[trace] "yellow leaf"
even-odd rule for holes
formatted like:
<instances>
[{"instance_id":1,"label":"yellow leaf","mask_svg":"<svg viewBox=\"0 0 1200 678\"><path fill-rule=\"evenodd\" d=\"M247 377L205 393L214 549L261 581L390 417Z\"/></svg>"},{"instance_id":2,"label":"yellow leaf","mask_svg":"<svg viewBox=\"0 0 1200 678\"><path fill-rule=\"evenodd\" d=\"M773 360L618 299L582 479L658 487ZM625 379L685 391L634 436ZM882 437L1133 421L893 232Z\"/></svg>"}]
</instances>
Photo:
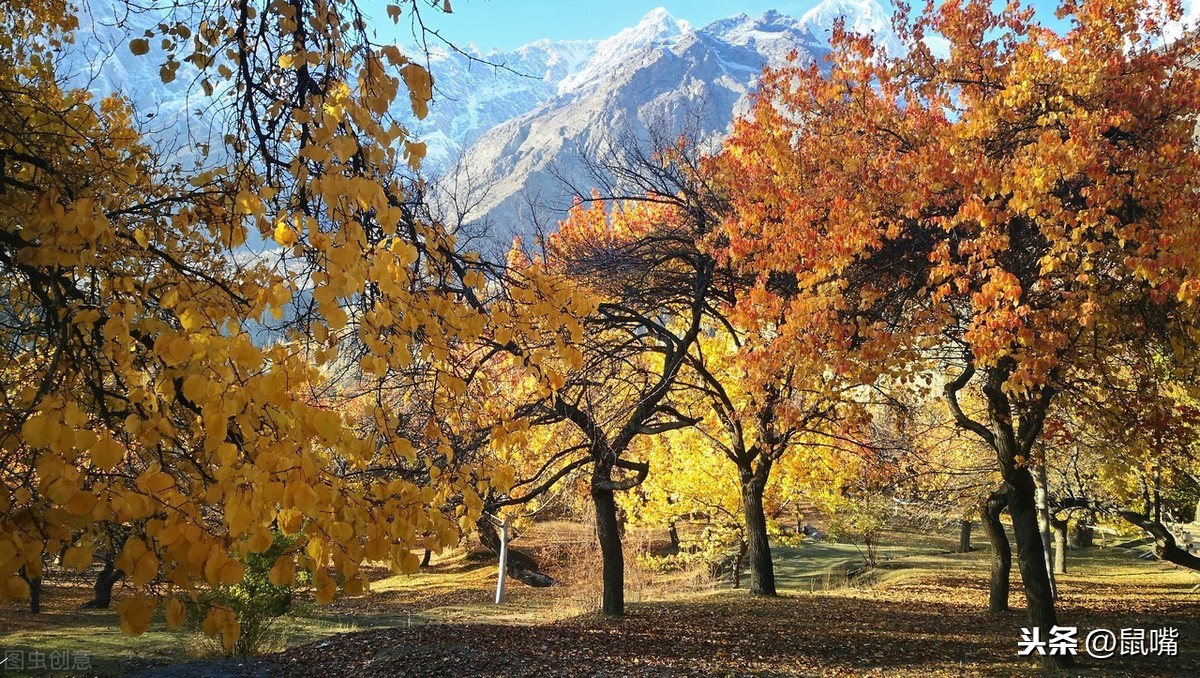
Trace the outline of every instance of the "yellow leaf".
<instances>
[{"instance_id":1,"label":"yellow leaf","mask_svg":"<svg viewBox=\"0 0 1200 678\"><path fill-rule=\"evenodd\" d=\"M201 629L204 634L210 637L216 636L220 632L227 622L228 618L232 616L231 612L224 608L212 607L201 623Z\"/></svg>"},{"instance_id":2,"label":"yellow leaf","mask_svg":"<svg viewBox=\"0 0 1200 678\"><path fill-rule=\"evenodd\" d=\"M243 565L235 560L228 559L226 563L221 567L218 573L218 582L227 585L234 585L240 583L244 578L245 574L245 570Z\"/></svg>"},{"instance_id":3,"label":"yellow leaf","mask_svg":"<svg viewBox=\"0 0 1200 678\"><path fill-rule=\"evenodd\" d=\"M156 605L156 602L152 599L140 596L133 596L121 600L116 607L121 620L122 631L128 635L139 635L149 628Z\"/></svg>"},{"instance_id":4,"label":"yellow leaf","mask_svg":"<svg viewBox=\"0 0 1200 678\"><path fill-rule=\"evenodd\" d=\"M240 636L240 624L236 618L231 615L227 619L225 625L221 628L222 645L226 653L232 653Z\"/></svg>"},{"instance_id":5,"label":"yellow leaf","mask_svg":"<svg viewBox=\"0 0 1200 678\"><path fill-rule=\"evenodd\" d=\"M21 430L22 436L27 444L36 448L44 447L50 443L50 428L51 422L49 416L43 413L39 413L32 416L24 423Z\"/></svg>"},{"instance_id":6,"label":"yellow leaf","mask_svg":"<svg viewBox=\"0 0 1200 678\"><path fill-rule=\"evenodd\" d=\"M184 379L182 391L185 398L194 403L201 403L206 397L208 390L208 381L203 375L197 374L192 374Z\"/></svg>"},{"instance_id":7,"label":"yellow leaf","mask_svg":"<svg viewBox=\"0 0 1200 678\"><path fill-rule=\"evenodd\" d=\"M394 23L398 23L401 15L401 9L397 4L389 4L386 9L387 15L392 19Z\"/></svg>"},{"instance_id":8,"label":"yellow leaf","mask_svg":"<svg viewBox=\"0 0 1200 678\"><path fill-rule=\"evenodd\" d=\"M159 560L152 552L146 552L138 559L134 568L131 574L131 582L135 587L139 587L151 581L157 576L158 572Z\"/></svg>"},{"instance_id":9,"label":"yellow leaf","mask_svg":"<svg viewBox=\"0 0 1200 678\"><path fill-rule=\"evenodd\" d=\"M93 465L102 470L110 470L117 466L124 458L126 449L112 437L111 433L104 431L95 444L88 452Z\"/></svg>"},{"instance_id":10,"label":"yellow leaf","mask_svg":"<svg viewBox=\"0 0 1200 678\"><path fill-rule=\"evenodd\" d=\"M6 581L3 590L3 596L0 596L5 599L23 599L29 597L30 591L28 584L21 578L17 576L13 576Z\"/></svg>"},{"instance_id":11,"label":"yellow leaf","mask_svg":"<svg viewBox=\"0 0 1200 678\"><path fill-rule=\"evenodd\" d=\"M276 226L274 230L274 240L281 245L286 247L294 245L297 241L298 237L295 231L288 225L281 220Z\"/></svg>"},{"instance_id":12,"label":"yellow leaf","mask_svg":"<svg viewBox=\"0 0 1200 678\"><path fill-rule=\"evenodd\" d=\"M251 553L262 553L271 548L273 541L271 534L267 529L260 529L252 534L247 540L246 544L247 550Z\"/></svg>"},{"instance_id":13,"label":"yellow leaf","mask_svg":"<svg viewBox=\"0 0 1200 678\"><path fill-rule=\"evenodd\" d=\"M325 444L332 445L338 441L342 435L342 421L340 416L336 411L328 410L317 410L313 416L313 424L315 429Z\"/></svg>"},{"instance_id":14,"label":"yellow leaf","mask_svg":"<svg viewBox=\"0 0 1200 678\"><path fill-rule=\"evenodd\" d=\"M181 626L185 618L186 610L183 604L177 598L172 598L165 603L164 607L166 628L169 630L173 630Z\"/></svg>"},{"instance_id":15,"label":"yellow leaf","mask_svg":"<svg viewBox=\"0 0 1200 678\"><path fill-rule=\"evenodd\" d=\"M97 502L97 498L95 494L89 491L85 490L76 493L63 507L72 515L77 516L84 516L93 512Z\"/></svg>"},{"instance_id":16,"label":"yellow leaf","mask_svg":"<svg viewBox=\"0 0 1200 678\"><path fill-rule=\"evenodd\" d=\"M291 557L286 555L278 557L269 572L268 577L269 581L275 586L283 587L294 583L295 573L295 563Z\"/></svg>"},{"instance_id":17,"label":"yellow leaf","mask_svg":"<svg viewBox=\"0 0 1200 678\"><path fill-rule=\"evenodd\" d=\"M93 556L93 547L89 544L83 544L67 549L64 553L61 560L62 565L77 572L84 570L92 564Z\"/></svg>"},{"instance_id":18,"label":"yellow leaf","mask_svg":"<svg viewBox=\"0 0 1200 678\"><path fill-rule=\"evenodd\" d=\"M332 602L336 594L337 587L336 582L332 579L322 570L318 570L314 575L313 582L315 589L315 602L319 605L326 605Z\"/></svg>"}]
</instances>

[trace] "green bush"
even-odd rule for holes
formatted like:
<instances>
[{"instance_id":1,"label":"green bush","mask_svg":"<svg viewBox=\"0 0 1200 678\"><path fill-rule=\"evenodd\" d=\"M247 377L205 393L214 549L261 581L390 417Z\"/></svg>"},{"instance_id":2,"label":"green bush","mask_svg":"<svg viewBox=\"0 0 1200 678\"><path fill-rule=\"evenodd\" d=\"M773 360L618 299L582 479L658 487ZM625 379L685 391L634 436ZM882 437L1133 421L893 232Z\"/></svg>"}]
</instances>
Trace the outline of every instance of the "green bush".
<instances>
[{"instance_id":1,"label":"green bush","mask_svg":"<svg viewBox=\"0 0 1200 678\"><path fill-rule=\"evenodd\" d=\"M225 606L233 610L239 622L241 632L237 642L229 654L236 656L253 656L267 651L274 621L291 611L296 585L275 586L269 579L268 575L277 558L289 550L295 540L276 532L272 546L264 553L252 554L240 559L246 571L243 580L238 585L218 587L209 598L211 603Z\"/></svg>"}]
</instances>

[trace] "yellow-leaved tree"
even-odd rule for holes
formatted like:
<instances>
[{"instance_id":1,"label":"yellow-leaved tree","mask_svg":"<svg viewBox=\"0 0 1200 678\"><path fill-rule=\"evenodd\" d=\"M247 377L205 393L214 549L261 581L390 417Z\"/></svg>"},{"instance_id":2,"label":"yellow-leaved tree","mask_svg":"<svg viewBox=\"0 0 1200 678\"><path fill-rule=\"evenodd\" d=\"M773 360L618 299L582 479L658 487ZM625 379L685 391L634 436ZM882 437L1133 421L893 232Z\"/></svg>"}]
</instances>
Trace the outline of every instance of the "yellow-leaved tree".
<instances>
[{"instance_id":1,"label":"yellow-leaved tree","mask_svg":"<svg viewBox=\"0 0 1200 678\"><path fill-rule=\"evenodd\" d=\"M394 46L375 46L367 37L368 20L352 1L222 2L198 5L127 42L134 58L161 59L161 79L190 76L228 120L224 146L191 172L168 166L142 138L129 100L65 87L53 56L70 44L80 10L66 1L0 3L0 275L4 275L0 336L5 346L0 411L0 596L25 597L48 557L79 570L106 555L132 587L118 604L125 632L143 632L161 605L170 627L183 621L183 599L198 599L203 588L240 582L245 556L270 549L276 532L294 536L270 573L273 583L289 583L299 569L310 571L318 602L365 590L362 561L384 561L403 571L417 568L416 548L435 548L458 538L458 524L445 506L461 505L468 520L480 510L475 474L437 472L427 462L422 477L387 472L395 458L414 460L411 427L399 426L395 414L368 410L377 427L343 419L340 385L329 382L349 342L361 349L352 357L363 374L382 376L422 358L436 376L458 344L478 338L488 318L474 294L485 280L439 225L419 217L397 177L399 168L419 162L424 150L389 113L397 96L422 117L431 98L432 76ZM232 609L210 604L202 628L233 648L240 630ZM279 245L280 263L239 255L251 232ZM262 324L284 317L296 320L283 336L257 336ZM446 375L430 406L448 403L461 386ZM421 445L444 451L445 433L432 426Z\"/></svg>"}]
</instances>

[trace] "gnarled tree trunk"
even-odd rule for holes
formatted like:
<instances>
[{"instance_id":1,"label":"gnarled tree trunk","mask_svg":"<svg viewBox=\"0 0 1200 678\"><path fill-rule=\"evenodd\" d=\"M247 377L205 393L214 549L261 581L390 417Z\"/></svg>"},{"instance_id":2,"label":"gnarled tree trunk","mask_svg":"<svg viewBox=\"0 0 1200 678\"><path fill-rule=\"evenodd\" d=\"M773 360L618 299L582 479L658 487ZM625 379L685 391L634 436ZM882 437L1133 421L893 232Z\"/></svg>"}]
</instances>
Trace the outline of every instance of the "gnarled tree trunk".
<instances>
[{"instance_id":1,"label":"gnarled tree trunk","mask_svg":"<svg viewBox=\"0 0 1200 678\"><path fill-rule=\"evenodd\" d=\"M114 554L108 554L105 558L103 570L98 574L94 588L94 596L93 600L83 604L80 608L87 609L108 609L111 604L113 586L125 576L125 572L114 567Z\"/></svg>"},{"instance_id":2,"label":"gnarled tree trunk","mask_svg":"<svg viewBox=\"0 0 1200 678\"><path fill-rule=\"evenodd\" d=\"M1039 628L1042 637L1049 638L1053 627L1057 625L1054 597L1044 541L1039 529L1036 482L1030 468L1025 462L1031 457L1031 449L1041 432L1054 391L1044 389L1036 398L1022 402L1019 411L1015 412L1004 384L1014 371L1014 364L1009 358L987 370L983 391L988 404L989 427L967 417L958 406L956 394L970 379L975 370L972 366L945 387L958 423L980 435L996 452L1002 476L1008 489L1008 509L1012 518L1018 563L1026 598L1030 624ZM1043 667L1050 669L1064 669L1075 665L1072 655L1046 655L1042 657Z\"/></svg>"},{"instance_id":3,"label":"gnarled tree trunk","mask_svg":"<svg viewBox=\"0 0 1200 678\"><path fill-rule=\"evenodd\" d=\"M1010 581L1012 558L1011 547L1000 516L1007 505L1007 491L1002 489L991 494L981 509L981 521L991 548L991 574L989 586L989 612L1006 612L1009 608Z\"/></svg>"},{"instance_id":4,"label":"gnarled tree trunk","mask_svg":"<svg viewBox=\"0 0 1200 678\"><path fill-rule=\"evenodd\" d=\"M1200 571L1200 558L1179 547L1174 536L1161 522L1150 519L1133 511L1117 511L1122 518L1146 531L1154 538L1156 555L1161 559L1190 569Z\"/></svg>"},{"instance_id":5,"label":"gnarled tree trunk","mask_svg":"<svg viewBox=\"0 0 1200 678\"><path fill-rule=\"evenodd\" d=\"M1094 532L1092 525L1095 520L1095 516L1089 514L1083 519L1079 519L1072 523L1068 531L1068 544L1070 548L1089 548L1093 546L1094 536Z\"/></svg>"},{"instance_id":6,"label":"gnarled tree trunk","mask_svg":"<svg viewBox=\"0 0 1200 678\"><path fill-rule=\"evenodd\" d=\"M765 485L770 466L766 460L760 460L758 469L753 472L743 469L741 476L741 490L746 531L747 552L751 570L750 594L762 596L777 596L775 580L763 500Z\"/></svg>"},{"instance_id":7,"label":"gnarled tree trunk","mask_svg":"<svg viewBox=\"0 0 1200 678\"><path fill-rule=\"evenodd\" d=\"M739 543L738 551L733 561L732 576L733 588L738 589L741 587L741 582L744 562L748 547L747 540L741 540Z\"/></svg>"}]
</instances>

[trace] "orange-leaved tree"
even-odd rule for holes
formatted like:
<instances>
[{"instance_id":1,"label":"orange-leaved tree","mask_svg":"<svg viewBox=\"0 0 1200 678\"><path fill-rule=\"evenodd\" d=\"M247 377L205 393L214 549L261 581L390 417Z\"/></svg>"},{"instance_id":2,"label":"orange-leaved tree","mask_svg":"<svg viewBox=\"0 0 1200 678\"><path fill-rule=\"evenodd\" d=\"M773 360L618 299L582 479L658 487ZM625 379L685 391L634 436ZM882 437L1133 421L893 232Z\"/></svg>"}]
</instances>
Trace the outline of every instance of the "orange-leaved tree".
<instances>
[{"instance_id":1,"label":"orange-leaved tree","mask_svg":"<svg viewBox=\"0 0 1200 678\"><path fill-rule=\"evenodd\" d=\"M792 351L823 353L836 371L865 384L882 375L894 379L933 359L953 371L943 391L958 424L993 448L1007 488L1031 622L1045 638L1057 621L1037 525L1029 460L1062 382L1094 368L1093 348L1139 341L1174 329L1199 292L1200 154L1192 141L1200 89L1193 69L1200 43L1190 37L1164 45L1163 21L1180 18L1179 4L1136 0L1063 2L1060 13L1071 27L1061 35L1043 27L1015 3L995 12L987 1L953 1L927 5L922 17L896 21L909 50L903 58L888 59L864 37L836 33L829 68L792 66L766 75L751 118L741 121L719 159L737 214L726 223L729 259L760 275L764 294L775 294L771 281L787 280L780 302L793 317L772 341ZM987 414L974 418L957 406L958 393L975 379L981 381ZM947 56L935 55L922 38L935 31L947 39ZM1070 657L1050 656L1051 665L1069 664Z\"/></svg>"}]
</instances>

